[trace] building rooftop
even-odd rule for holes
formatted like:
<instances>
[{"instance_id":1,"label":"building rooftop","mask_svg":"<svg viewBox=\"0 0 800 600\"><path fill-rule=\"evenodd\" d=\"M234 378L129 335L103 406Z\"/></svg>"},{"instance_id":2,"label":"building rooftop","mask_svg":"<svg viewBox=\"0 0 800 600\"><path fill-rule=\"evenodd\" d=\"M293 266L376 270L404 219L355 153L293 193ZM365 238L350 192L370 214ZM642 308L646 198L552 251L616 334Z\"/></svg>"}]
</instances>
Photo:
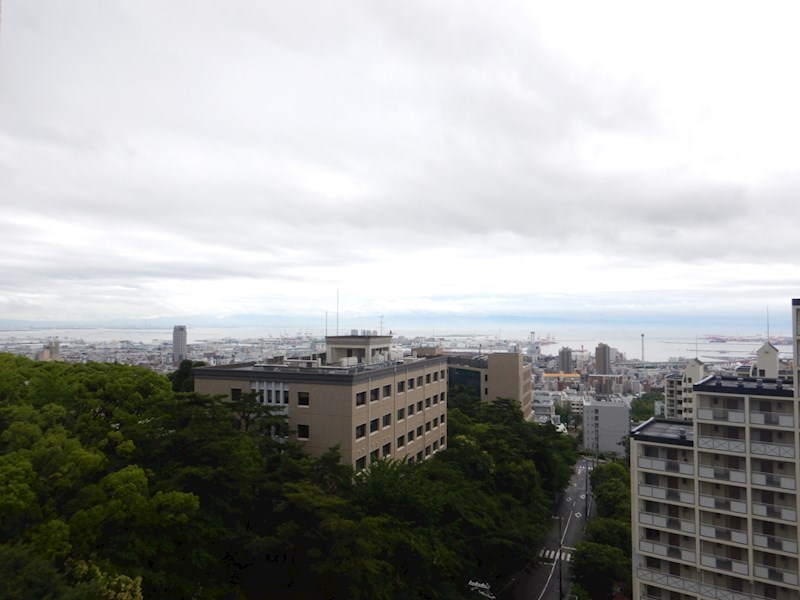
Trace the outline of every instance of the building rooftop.
<instances>
[{"instance_id":1,"label":"building rooftop","mask_svg":"<svg viewBox=\"0 0 800 600\"><path fill-rule=\"evenodd\" d=\"M739 377L712 375L695 384L693 388L696 392L731 394L741 394L786 397L791 398L794 394L792 378L783 378L773 379L769 378Z\"/></svg>"},{"instance_id":2,"label":"building rooftop","mask_svg":"<svg viewBox=\"0 0 800 600\"><path fill-rule=\"evenodd\" d=\"M693 446L693 437L692 422L684 420L652 418L631 430L631 438L640 441L646 441L687 446Z\"/></svg>"}]
</instances>

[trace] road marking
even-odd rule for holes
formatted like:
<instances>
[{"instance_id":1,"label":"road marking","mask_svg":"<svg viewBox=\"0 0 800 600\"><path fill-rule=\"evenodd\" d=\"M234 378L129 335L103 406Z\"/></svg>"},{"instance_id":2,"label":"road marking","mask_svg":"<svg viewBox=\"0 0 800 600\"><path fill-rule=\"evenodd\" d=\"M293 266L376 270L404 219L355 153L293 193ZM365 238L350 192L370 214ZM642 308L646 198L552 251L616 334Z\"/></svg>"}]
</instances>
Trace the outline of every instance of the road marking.
<instances>
[{"instance_id":1,"label":"road marking","mask_svg":"<svg viewBox=\"0 0 800 600\"><path fill-rule=\"evenodd\" d=\"M566 500L566 502L571 502L569 503L573 502L573 501L572 497L567 497Z\"/></svg>"},{"instance_id":2,"label":"road marking","mask_svg":"<svg viewBox=\"0 0 800 600\"><path fill-rule=\"evenodd\" d=\"M582 513L578 512L573 513L575 514L576 518L580 518Z\"/></svg>"},{"instance_id":3,"label":"road marking","mask_svg":"<svg viewBox=\"0 0 800 600\"><path fill-rule=\"evenodd\" d=\"M560 559L571 563L572 558L572 554L568 552L559 552L555 550L548 550L542 549L539 554L539 557L544 558L548 561L557 561Z\"/></svg>"},{"instance_id":4,"label":"road marking","mask_svg":"<svg viewBox=\"0 0 800 600\"><path fill-rule=\"evenodd\" d=\"M580 497L581 499L585 499L586 497L586 495L585 494L581 494Z\"/></svg>"}]
</instances>

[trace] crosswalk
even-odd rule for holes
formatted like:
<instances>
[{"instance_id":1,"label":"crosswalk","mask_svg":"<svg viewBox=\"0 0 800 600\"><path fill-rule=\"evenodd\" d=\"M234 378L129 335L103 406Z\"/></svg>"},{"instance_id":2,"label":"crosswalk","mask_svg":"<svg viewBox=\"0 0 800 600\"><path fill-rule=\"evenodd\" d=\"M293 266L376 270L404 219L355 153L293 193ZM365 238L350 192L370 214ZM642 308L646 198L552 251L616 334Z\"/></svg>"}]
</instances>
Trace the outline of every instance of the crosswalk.
<instances>
[{"instance_id":1,"label":"crosswalk","mask_svg":"<svg viewBox=\"0 0 800 600\"><path fill-rule=\"evenodd\" d=\"M543 558L549 561L555 561L559 559L559 556L563 561L571 562L572 557L571 553L567 552L560 552L556 550L546 550L544 549L539 552L539 557Z\"/></svg>"}]
</instances>

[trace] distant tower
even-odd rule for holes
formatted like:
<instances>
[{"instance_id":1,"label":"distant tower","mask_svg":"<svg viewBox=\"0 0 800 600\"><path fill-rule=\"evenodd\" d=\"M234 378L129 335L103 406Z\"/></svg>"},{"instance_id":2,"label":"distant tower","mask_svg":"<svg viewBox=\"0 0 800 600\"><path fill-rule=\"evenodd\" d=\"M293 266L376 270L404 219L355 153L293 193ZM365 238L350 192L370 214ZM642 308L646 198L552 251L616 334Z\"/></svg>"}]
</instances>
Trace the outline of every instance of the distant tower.
<instances>
[{"instance_id":1,"label":"distant tower","mask_svg":"<svg viewBox=\"0 0 800 600\"><path fill-rule=\"evenodd\" d=\"M173 332L173 351L172 356L173 364L177 366L182 361L187 358L187 329L185 325L175 325Z\"/></svg>"},{"instance_id":2,"label":"distant tower","mask_svg":"<svg viewBox=\"0 0 800 600\"><path fill-rule=\"evenodd\" d=\"M566 374L573 372L572 365L572 350L568 347L563 347L559 352L559 365L562 372Z\"/></svg>"},{"instance_id":3,"label":"distant tower","mask_svg":"<svg viewBox=\"0 0 800 600\"><path fill-rule=\"evenodd\" d=\"M641 337L641 361L644 362L645 358L644 339L644 335L642 332Z\"/></svg>"},{"instance_id":4,"label":"distant tower","mask_svg":"<svg viewBox=\"0 0 800 600\"><path fill-rule=\"evenodd\" d=\"M612 374L611 363L611 348L606 344L601 342L597 345L595 355L595 372L598 374Z\"/></svg>"}]
</instances>

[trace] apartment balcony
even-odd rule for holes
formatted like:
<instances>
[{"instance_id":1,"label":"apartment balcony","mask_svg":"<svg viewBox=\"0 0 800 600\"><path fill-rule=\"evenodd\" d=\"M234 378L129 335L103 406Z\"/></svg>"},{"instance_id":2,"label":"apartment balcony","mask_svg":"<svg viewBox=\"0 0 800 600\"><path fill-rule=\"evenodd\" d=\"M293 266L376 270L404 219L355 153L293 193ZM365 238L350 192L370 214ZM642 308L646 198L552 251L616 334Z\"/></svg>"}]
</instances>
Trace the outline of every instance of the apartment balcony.
<instances>
[{"instance_id":1,"label":"apartment balcony","mask_svg":"<svg viewBox=\"0 0 800 600\"><path fill-rule=\"evenodd\" d=\"M775 550L792 554L798 554L798 545L797 540L783 538L772 535L767 535L753 532L753 547L766 548L770 550Z\"/></svg>"},{"instance_id":2,"label":"apartment balcony","mask_svg":"<svg viewBox=\"0 0 800 600\"><path fill-rule=\"evenodd\" d=\"M794 477L754 471L751 474L751 480L754 485L777 488L787 490L796 490L796 481Z\"/></svg>"},{"instance_id":3,"label":"apartment balcony","mask_svg":"<svg viewBox=\"0 0 800 600\"><path fill-rule=\"evenodd\" d=\"M702 566L730 572L739 575L749 576L749 571L748 565L745 561L736 560L723 556L712 554L701 554L700 562Z\"/></svg>"},{"instance_id":4,"label":"apartment balcony","mask_svg":"<svg viewBox=\"0 0 800 600\"><path fill-rule=\"evenodd\" d=\"M639 549L641 552L669 559L681 560L694 563L696 559L696 555L695 551L690 549L666 544L655 541L639 539Z\"/></svg>"},{"instance_id":5,"label":"apartment balcony","mask_svg":"<svg viewBox=\"0 0 800 600\"><path fill-rule=\"evenodd\" d=\"M694 594L699 598L717 600L771 600L763 596L751 593L736 591L715 586L688 578L673 575L645 568L637 568L636 572L637 578L641 581L651 584L665 587L669 590L679 590L688 594ZM793 591L779 588L777 596L778 600L795 600L795 595Z\"/></svg>"},{"instance_id":6,"label":"apartment balcony","mask_svg":"<svg viewBox=\"0 0 800 600\"><path fill-rule=\"evenodd\" d=\"M754 576L763 579L767 579L774 582L779 582L790 585L798 585L798 574L797 572L766 565L758 564L754 564L753 573L754 571Z\"/></svg>"},{"instance_id":7,"label":"apartment balcony","mask_svg":"<svg viewBox=\"0 0 800 600\"><path fill-rule=\"evenodd\" d=\"M793 414L788 413L750 411L750 423L754 425L765 425L789 428L793 428L795 420Z\"/></svg>"},{"instance_id":8,"label":"apartment balcony","mask_svg":"<svg viewBox=\"0 0 800 600\"><path fill-rule=\"evenodd\" d=\"M730 438L720 437L700 436L697 440L697 447L703 449L710 449L716 451L742 453L746 453L746 443L744 438Z\"/></svg>"},{"instance_id":9,"label":"apartment balcony","mask_svg":"<svg viewBox=\"0 0 800 600\"><path fill-rule=\"evenodd\" d=\"M701 492L699 496L699 503L701 507L710 508L717 510L723 510L743 514L747 514L747 505L745 501L726 497L707 494Z\"/></svg>"},{"instance_id":10,"label":"apartment balcony","mask_svg":"<svg viewBox=\"0 0 800 600\"><path fill-rule=\"evenodd\" d=\"M693 521L660 515L655 513L639 512L639 524L653 526L685 533L694 534L696 530L695 525Z\"/></svg>"},{"instance_id":11,"label":"apartment balcony","mask_svg":"<svg viewBox=\"0 0 800 600\"><path fill-rule=\"evenodd\" d=\"M640 497L649 498L679 502L690 504L694 504L694 493L690 491L684 491L676 489L650 485L640 484L638 491Z\"/></svg>"},{"instance_id":12,"label":"apartment balcony","mask_svg":"<svg viewBox=\"0 0 800 600\"><path fill-rule=\"evenodd\" d=\"M765 503L760 503L754 501L752 505L752 513L756 516L767 517L773 519L779 519L784 521L793 522L797 522L797 511L789 507Z\"/></svg>"},{"instance_id":13,"label":"apartment balcony","mask_svg":"<svg viewBox=\"0 0 800 600\"><path fill-rule=\"evenodd\" d=\"M765 456L781 458L795 458L795 449L794 445L788 444L783 444L772 442L752 441L750 444L750 450L751 454Z\"/></svg>"},{"instance_id":14,"label":"apartment balcony","mask_svg":"<svg viewBox=\"0 0 800 600\"><path fill-rule=\"evenodd\" d=\"M709 408L699 407L697 410L696 416L698 420L713 421L731 423L745 423L745 415L744 410L735 410L720 408Z\"/></svg>"},{"instance_id":15,"label":"apartment balcony","mask_svg":"<svg viewBox=\"0 0 800 600\"><path fill-rule=\"evenodd\" d=\"M698 465L698 474L701 477L723 481L745 484L747 479L746 474L744 470L726 468L707 465Z\"/></svg>"},{"instance_id":16,"label":"apartment balcony","mask_svg":"<svg viewBox=\"0 0 800 600\"><path fill-rule=\"evenodd\" d=\"M723 540L745 545L748 544L748 537L746 531L738 530L717 526L702 524L701 522L700 529L700 535L717 540Z\"/></svg>"},{"instance_id":17,"label":"apartment balcony","mask_svg":"<svg viewBox=\"0 0 800 600\"><path fill-rule=\"evenodd\" d=\"M638 456L638 465L640 468L664 472L675 473L691 476L695 473L693 464L687 463L683 463L673 460L643 456Z\"/></svg>"}]
</instances>

